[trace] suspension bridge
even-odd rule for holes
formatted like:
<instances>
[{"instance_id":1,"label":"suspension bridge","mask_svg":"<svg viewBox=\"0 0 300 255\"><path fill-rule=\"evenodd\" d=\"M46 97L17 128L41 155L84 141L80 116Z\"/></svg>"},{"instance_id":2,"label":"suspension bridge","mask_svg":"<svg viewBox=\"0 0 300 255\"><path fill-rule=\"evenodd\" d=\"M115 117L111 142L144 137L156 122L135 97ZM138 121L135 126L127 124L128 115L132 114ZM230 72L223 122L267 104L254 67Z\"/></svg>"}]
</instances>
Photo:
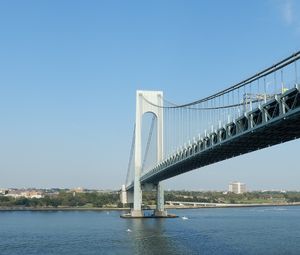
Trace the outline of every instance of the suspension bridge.
<instances>
[{"instance_id":1,"label":"suspension bridge","mask_svg":"<svg viewBox=\"0 0 300 255\"><path fill-rule=\"evenodd\" d=\"M193 102L179 105L166 100L161 91L136 91L136 116L125 184L121 187L121 199L123 203L134 203L131 212L123 217L144 217L142 206L142 191L156 191L156 209L154 213L154 217L169 217L164 208L164 191L162 181L192 170L247 153L292 140L300 137L300 100L299 69L298 64L300 56L300 51L238 83L212 95ZM148 124L149 129L147 134L142 119L146 113L152 113L152 117Z\"/></svg>"}]
</instances>

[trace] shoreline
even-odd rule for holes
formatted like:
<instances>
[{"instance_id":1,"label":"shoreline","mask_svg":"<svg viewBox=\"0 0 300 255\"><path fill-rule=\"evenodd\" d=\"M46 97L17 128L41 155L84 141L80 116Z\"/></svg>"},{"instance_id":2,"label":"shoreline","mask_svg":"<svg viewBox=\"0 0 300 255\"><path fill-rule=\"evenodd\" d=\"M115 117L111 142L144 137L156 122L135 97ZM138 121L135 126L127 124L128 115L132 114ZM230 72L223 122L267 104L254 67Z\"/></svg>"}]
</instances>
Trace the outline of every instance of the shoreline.
<instances>
[{"instance_id":1,"label":"shoreline","mask_svg":"<svg viewBox=\"0 0 300 255\"><path fill-rule=\"evenodd\" d=\"M0 212L11 211L127 211L131 209L129 208L112 208L108 207L104 208L88 207L56 207L58 208L52 207L0 207ZM176 209L195 209L218 208L241 208L246 207L244 208L253 207L258 207L291 206L300 206L300 202L295 202L293 203L274 203L252 204L224 204L200 206L173 206L167 205L166 204L165 209L169 210ZM151 210L155 208L155 206L150 206L150 208L144 210Z\"/></svg>"},{"instance_id":2,"label":"shoreline","mask_svg":"<svg viewBox=\"0 0 300 255\"><path fill-rule=\"evenodd\" d=\"M85 207L56 207L58 208L52 207L9 207L0 207L0 212L5 211L123 211L130 210L130 208L105 208L89 207L83 208Z\"/></svg>"},{"instance_id":3,"label":"shoreline","mask_svg":"<svg viewBox=\"0 0 300 255\"><path fill-rule=\"evenodd\" d=\"M294 206L300 206L300 202L295 202L291 203L271 203L253 204L220 204L216 205L198 206L165 206L166 209L203 209L214 208L218 209L223 208L238 208L261 207L271 207Z\"/></svg>"}]
</instances>

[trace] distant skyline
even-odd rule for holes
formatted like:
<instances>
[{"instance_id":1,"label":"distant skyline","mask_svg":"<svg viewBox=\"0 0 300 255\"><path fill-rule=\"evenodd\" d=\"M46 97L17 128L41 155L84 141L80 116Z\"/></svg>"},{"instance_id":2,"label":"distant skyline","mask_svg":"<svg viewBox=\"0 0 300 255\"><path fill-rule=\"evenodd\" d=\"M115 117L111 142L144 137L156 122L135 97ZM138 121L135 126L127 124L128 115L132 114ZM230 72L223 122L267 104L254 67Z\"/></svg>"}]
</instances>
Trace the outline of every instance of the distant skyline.
<instances>
[{"instance_id":1,"label":"distant skyline","mask_svg":"<svg viewBox=\"0 0 300 255\"><path fill-rule=\"evenodd\" d=\"M300 8L300 2L291 0L239 1L166 1L31 1L1 1L0 6L0 150L0 187L74 188L79 187L102 189L118 189L125 179L135 113L135 90L162 90L165 97L173 102L184 103L207 96L238 82L300 49L300 18L297 12ZM299 152L300 140L287 143L258 151L208 166L165 181L165 189L225 190L230 182L236 180L246 183L248 190L275 189L300 190Z\"/></svg>"}]
</instances>

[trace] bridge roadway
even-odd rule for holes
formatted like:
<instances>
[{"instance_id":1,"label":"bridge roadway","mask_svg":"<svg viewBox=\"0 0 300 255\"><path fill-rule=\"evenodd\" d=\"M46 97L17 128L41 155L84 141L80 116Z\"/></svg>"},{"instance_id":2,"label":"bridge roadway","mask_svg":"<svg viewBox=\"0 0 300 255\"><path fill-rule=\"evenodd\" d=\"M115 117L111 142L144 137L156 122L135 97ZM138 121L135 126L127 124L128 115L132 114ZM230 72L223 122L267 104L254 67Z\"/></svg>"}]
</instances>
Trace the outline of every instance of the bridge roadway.
<instances>
[{"instance_id":1,"label":"bridge roadway","mask_svg":"<svg viewBox=\"0 0 300 255\"><path fill-rule=\"evenodd\" d=\"M300 85L296 86L282 94L277 95L272 99L263 104L259 107L234 120L234 121L196 141L163 161L154 168L145 174L141 176L141 184L155 183L198 168L250 152L288 141L299 138L300 136ZM132 183L126 187L126 190L132 190L134 185ZM257 163L252 162L253 166ZM252 164L248 161L247 164Z\"/></svg>"}]
</instances>

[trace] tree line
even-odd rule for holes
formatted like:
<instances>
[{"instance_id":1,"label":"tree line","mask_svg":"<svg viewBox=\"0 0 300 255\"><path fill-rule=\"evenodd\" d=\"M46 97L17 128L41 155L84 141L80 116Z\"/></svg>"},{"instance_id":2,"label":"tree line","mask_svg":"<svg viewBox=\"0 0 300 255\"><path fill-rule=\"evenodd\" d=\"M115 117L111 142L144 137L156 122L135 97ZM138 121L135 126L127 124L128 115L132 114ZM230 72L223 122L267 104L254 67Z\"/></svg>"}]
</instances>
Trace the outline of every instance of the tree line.
<instances>
[{"instance_id":1,"label":"tree line","mask_svg":"<svg viewBox=\"0 0 300 255\"><path fill-rule=\"evenodd\" d=\"M52 195L46 195L42 198L27 198L23 197L15 198L7 196L0 196L0 207L55 207L53 208L62 207L93 207L97 208L108 207L122 207L122 206L118 192L108 192L102 193L98 192L78 193L64 191L60 191L58 194ZM214 191L203 192L197 191L165 191L165 201L199 202L212 203L227 203L236 204L245 203L249 204L254 203L285 203L300 202L300 192L288 192L284 193L280 192L247 192L242 194L226 193ZM143 201L144 205L154 205L156 202L156 192L143 192ZM125 205L126 207L131 205Z\"/></svg>"},{"instance_id":2,"label":"tree line","mask_svg":"<svg viewBox=\"0 0 300 255\"><path fill-rule=\"evenodd\" d=\"M88 206L89 207L99 207L97 208L106 207L113 207L120 206L120 201L118 192L104 193L95 192L87 193L60 192L56 195L46 195L42 198L24 198L26 197L15 198L7 196L0 196L0 206L5 207L19 206L28 207L80 207Z\"/></svg>"}]
</instances>

